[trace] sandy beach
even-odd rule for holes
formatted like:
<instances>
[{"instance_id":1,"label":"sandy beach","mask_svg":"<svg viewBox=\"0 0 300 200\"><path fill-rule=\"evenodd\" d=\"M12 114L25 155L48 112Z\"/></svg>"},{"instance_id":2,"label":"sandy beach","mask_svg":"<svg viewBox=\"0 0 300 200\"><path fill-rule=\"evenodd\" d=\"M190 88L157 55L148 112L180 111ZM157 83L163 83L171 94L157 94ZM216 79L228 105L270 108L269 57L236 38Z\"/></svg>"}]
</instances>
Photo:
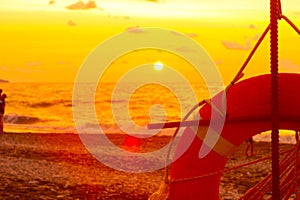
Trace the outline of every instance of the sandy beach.
<instances>
[{"instance_id":1,"label":"sandy beach","mask_svg":"<svg viewBox=\"0 0 300 200\"><path fill-rule=\"evenodd\" d=\"M53 134L19 133L6 133L1 135L0 150L0 199L123 199L127 200L132 199L138 199L145 200L154 192L158 189L164 175L163 169L147 173L128 173L115 170L108 167L101 163L90 155L83 146L77 134ZM220 189L220 197L223 199L236 199L242 195L245 191L267 175L270 170L270 160L223 173ZM270 144L263 142L254 142L254 156L247 158L244 156L245 144L241 145L229 160L226 167L230 167L270 155ZM141 148L148 150L159 148L169 142L170 137L164 136L157 136L141 144ZM117 144L121 144L124 139L122 135L115 134L109 136L110 140ZM280 150L289 149L291 145L285 144L281 144Z\"/></svg>"}]
</instances>

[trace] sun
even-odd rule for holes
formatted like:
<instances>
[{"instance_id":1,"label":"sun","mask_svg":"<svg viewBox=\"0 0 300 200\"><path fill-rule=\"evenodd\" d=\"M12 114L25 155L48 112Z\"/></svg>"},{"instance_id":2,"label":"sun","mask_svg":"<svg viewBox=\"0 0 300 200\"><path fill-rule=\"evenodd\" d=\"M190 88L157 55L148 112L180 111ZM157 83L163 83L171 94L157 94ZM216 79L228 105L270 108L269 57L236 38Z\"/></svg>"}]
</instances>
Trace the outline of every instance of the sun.
<instances>
[{"instance_id":1,"label":"sun","mask_svg":"<svg viewBox=\"0 0 300 200\"><path fill-rule=\"evenodd\" d=\"M161 71L164 67L163 63L159 61L158 61L154 63L154 69L157 71Z\"/></svg>"}]
</instances>

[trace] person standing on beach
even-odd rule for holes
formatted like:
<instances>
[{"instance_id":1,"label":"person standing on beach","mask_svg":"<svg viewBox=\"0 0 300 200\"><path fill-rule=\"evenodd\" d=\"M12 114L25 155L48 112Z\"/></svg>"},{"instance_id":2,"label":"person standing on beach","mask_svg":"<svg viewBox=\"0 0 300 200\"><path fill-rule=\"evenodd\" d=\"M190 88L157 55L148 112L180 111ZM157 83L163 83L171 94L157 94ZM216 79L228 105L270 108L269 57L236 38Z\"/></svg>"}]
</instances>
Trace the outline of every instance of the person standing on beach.
<instances>
[{"instance_id":1,"label":"person standing on beach","mask_svg":"<svg viewBox=\"0 0 300 200\"><path fill-rule=\"evenodd\" d=\"M253 147L254 148L253 142L253 138L252 137L246 140L247 146L245 152L246 157L249 157L248 151L250 148L250 156L253 156L254 154L253 149L254 151Z\"/></svg>"},{"instance_id":2,"label":"person standing on beach","mask_svg":"<svg viewBox=\"0 0 300 200\"><path fill-rule=\"evenodd\" d=\"M0 135L3 131L3 116L0 112ZM4 90L0 89L0 102L2 98L2 93L3 91Z\"/></svg>"},{"instance_id":3,"label":"person standing on beach","mask_svg":"<svg viewBox=\"0 0 300 200\"><path fill-rule=\"evenodd\" d=\"M7 95L5 94L3 94L1 95L0 100L0 134L4 132L3 129L4 128L3 123L3 119L5 111L5 100L7 97ZM2 89L1 92L2 93Z\"/></svg>"}]
</instances>

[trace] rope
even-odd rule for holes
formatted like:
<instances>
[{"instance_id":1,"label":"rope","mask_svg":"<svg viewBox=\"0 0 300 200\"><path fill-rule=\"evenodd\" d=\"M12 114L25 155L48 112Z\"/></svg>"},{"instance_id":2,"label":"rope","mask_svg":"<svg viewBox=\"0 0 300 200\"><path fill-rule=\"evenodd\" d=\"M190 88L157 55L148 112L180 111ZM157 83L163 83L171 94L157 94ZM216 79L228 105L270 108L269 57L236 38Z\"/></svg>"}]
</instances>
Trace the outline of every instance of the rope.
<instances>
[{"instance_id":1,"label":"rope","mask_svg":"<svg viewBox=\"0 0 300 200\"><path fill-rule=\"evenodd\" d=\"M174 133L171 138L171 141L169 149L168 147L167 157L166 155L165 175L164 180L160 187L158 191L154 192L148 199L149 200L164 200L168 199L168 194L170 179L169 175L170 171L170 166L168 162L169 162L171 150L174 144L174 139L177 135L181 127L180 128L180 124L179 124L176 129ZM192 107L189 112L185 115L182 121L182 122L187 120L194 111L202 106L208 102L205 100L202 101Z\"/></svg>"},{"instance_id":2,"label":"rope","mask_svg":"<svg viewBox=\"0 0 300 200\"><path fill-rule=\"evenodd\" d=\"M169 162L171 150L173 146L174 142L174 139L177 135L180 129L180 124L175 131L171 139L171 143L167 153L166 159L165 176L164 180L165 184L168 184L169 182L169 171L170 166L168 162ZM186 121L194 111L198 108L199 108L205 104L206 104L206 100L204 100L200 102L192 107L189 112L185 115L182 121Z\"/></svg>"},{"instance_id":3,"label":"rope","mask_svg":"<svg viewBox=\"0 0 300 200\"><path fill-rule=\"evenodd\" d=\"M299 144L298 142L291 150L293 150L292 153L286 154L284 158L280 161L280 172L281 170L280 178L281 182L280 186L281 190L281 198L283 199L287 199L291 196L294 191L295 193L294 186L294 182L293 180L298 178L299 173L299 169L295 168L294 163L293 161L298 158L299 160L299 156L297 152L297 148ZM272 189L272 173L271 171L264 179L258 183L253 187L246 192L243 197L239 199L248 200L265 199L264 196L267 193ZM274 198L274 193L273 196L269 199ZM299 161L297 165L300 165ZM295 173L296 171L296 175L295 177Z\"/></svg>"},{"instance_id":4,"label":"rope","mask_svg":"<svg viewBox=\"0 0 300 200\"><path fill-rule=\"evenodd\" d=\"M255 53L269 31L270 29L270 24L269 24L262 34L253 48L247 58L238 72L231 83L226 87L225 92L227 93L231 86L235 84L239 79L243 77L243 73L244 69L245 69ZM168 163L170 155L170 152L172 148L174 139L177 135L179 131L180 127L180 124L175 131L171 139L172 143L171 141L170 148L168 149L167 158L166 160L167 164L165 170L166 170L166 174L164 180L164 181L167 185L169 181L169 167ZM191 114L198 108L205 104L206 102L207 104L209 100L204 100L193 106L193 107L185 116L182 121L186 121Z\"/></svg>"},{"instance_id":5,"label":"rope","mask_svg":"<svg viewBox=\"0 0 300 200\"><path fill-rule=\"evenodd\" d=\"M270 25L271 23L270 32L270 57L271 79L271 111L272 133L271 132L272 143L272 195L275 200L280 200L280 186L279 173L280 175L279 166L279 126L279 102L278 79L278 17L280 13L278 9L280 0L270 0Z\"/></svg>"},{"instance_id":6,"label":"rope","mask_svg":"<svg viewBox=\"0 0 300 200\"><path fill-rule=\"evenodd\" d=\"M204 100L200 102L192 107L189 112L185 115L182 121L182 122L186 121L197 108L199 108L204 105L207 104L211 106L211 108L221 115L223 115L225 114L214 105L212 103L210 100ZM166 172L164 180L165 184L168 184L170 180L169 181L170 166L168 162L169 162L171 150L173 146L174 142L174 138L176 137L181 127L179 125L173 135L171 139L171 143L167 153L166 161L166 165L165 170Z\"/></svg>"},{"instance_id":7,"label":"rope","mask_svg":"<svg viewBox=\"0 0 300 200\"><path fill-rule=\"evenodd\" d=\"M272 156L268 156L258 159L254 160L250 162L245 163L228 168L227 168L213 172L197 176L184 178L180 179L176 179L170 180L170 183L180 182L184 181L188 181L202 178L219 174L233 170L250 165L255 164L259 162L267 160L272 158ZM280 154L285 154L290 152L294 150L294 148L293 148L280 152Z\"/></svg>"},{"instance_id":8,"label":"rope","mask_svg":"<svg viewBox=\"0 0 300 200\"><path fill-rule=\"evenodd\" d=\"M226 113L225 114L221 108L221 110L215 105L211 102L211 99L203 100L207 103L205 104L208 104L212 109L213 110L219 114L220 116L224 117Z\"/></svg>"},{"instance_id":9,"label":"rope","mask_svg":"<svg viewBox=\"0 0 300 200\"><path fill-rule=\"evenodd\" d=\"M243 77L244 73L243 75L244 68L245 69L255 53L262 42L269 31L270 29L270 24L269 24L262 34L253 48L245 61L240 69L231 82L226 88L225 91L227 92L230 88L232 86Z\"/></svg>"},{"instance_id":10,"label":"rope","mask_svg":"<svg viewBox=\"0 0 300 200\"><path fill-rule=\"evenodd\" d=\"M281 0L277 0L277 16L279 20L281 19L282 15L282 9L281 4Z\"/></svg>"},{"instance_id":11,"label":"rope","mask_svg":"<svg viewBox=\"0 0 300 200\"><path fill-rule=\"evenodd\" d=\"M294 23L285 16L283 15L281 15L281 19L282 18L295 30L298 34L299 35L300 35L300 31Z\"/></svg>"},{"instance_id":12,"label":"rope","mask_svg":"<svg viewBox=\"0 0 300 200\"><path fill-rule=\"evenodd\" d=\"M278 154L286 156L280 161L280 172L281 170L280 179L282 180L280 185L282 193L281 196L284 199L286 199L292 195L295 191L293 186L295 186L295 189L298 190L299 180L298 175L299 177L300 168L294 167L294 160L298 160L297 165L300 165L299 158L299 142L293 148L283 151ZM246 192L243 197L239 198L242 199L251 200L262 199L266 193L272 189L272 173L271 173L256 185ZM272 155L267 157L261 158L256 160L232 167L198 176L174 180L170 180L170 183L174 183L178 182L187 181L198 179L219 174L257 163L272 158ZM297 182L294 182L294 178L295 180Z\"/></svg>"},{"instance_id":13,"label":"rope","mask_svg":"<svg viewBox=\"0 0 300 200\"><path fill-rule=\"evenodd\" d=\"M295 150L286 161L286 165L281 166L281 168L280 168L282 172L280 177L281 183L280 182L281 193L281 197L282 199L286 199L291 196L291 195L294 191L294 179L297 177L294 177L295 173L297 174L297 172L296 168L294 164L294 160L297 160L297 156L296 147Z\"/></svg>"},{"instance_id":14,"label":"rope","mask_svg":"<svg viewBox=\"0 0 300 200\"><path fill-rule=\"evenodd\" d=\"M295 172L294 176L295 178L294 182L296 198L297 199L299 200L300 198L300 196L298 186L299 182L298 181L300 180L299 177L299 173L296 172L299 171L300 171L300 168L298 166L300 162L299 154L300 152L299 134L299 131L295 131L295 137L297 144L296 150L297 158L295 160Z\"/></svg>"}]
</instances>

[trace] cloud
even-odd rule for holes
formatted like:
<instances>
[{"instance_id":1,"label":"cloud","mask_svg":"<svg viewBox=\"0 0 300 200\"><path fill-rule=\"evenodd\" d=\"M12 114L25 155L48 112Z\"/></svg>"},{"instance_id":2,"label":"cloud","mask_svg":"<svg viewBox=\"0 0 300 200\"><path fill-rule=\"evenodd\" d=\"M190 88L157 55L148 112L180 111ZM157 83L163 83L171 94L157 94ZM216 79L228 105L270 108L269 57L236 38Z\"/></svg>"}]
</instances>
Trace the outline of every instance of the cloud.
<instances>
[{"instance_id":1,"label":"cloud","mask_svg":"<svg viewBox=\"0 0 300 200\"><path fill-rule=\"evenodd\" d=\"M121 63L124 64L128 64L128 61L126 60L122 60Z\"/></svg>"},{"instance_id":2,"label":"cloud","mask_svg":"<svg viewBox=\"0 0 300 200\"><path fill-rule=\"evenodd\" d=\"M300 12L294 12L295 15L300 15Z\"/></svg>"},{"instance_id":3,"label":"cloud","mask_svg":"<svg viewBox=\"0 0 300 200\"><path fill-rule=\"evenodd\" d=\"M185 35L187 35L189 37L194 38L198 36L196 33L185 33Z\"/></svg>"},{"instance_id":4,"label":"cloud","mask_svg":"<svg viewBox=\"0 0 300 200\"><path fill-rule=\"evenodd\" d=\"M41 66L44 64L41 62L29 62L24 65L27 67L34 67Z\"/></svg>"},{"instance_id":5,"label":"cloud","mask_svg":"<svg viewBox=\"0 0 300 200\"><path fill-rule=\"evenodd\" d=\"M50 0L48 4L51 5L55 4L55 0Z\"/></svg>"},{"instance_id":6,"label":"cloud","mask_svg":"<svg viewBox=\"0 0 300 200\"><path fill-rule=\"evenodd\" d=\"M255 25L251 24L249 25L249 29L255 29L256 28Z\"/></svg>"},{"instance_id":7,"label":"cloud","mask_svg":"<svg viewBox=\"0 0 300 200\"><path fill-rule=\"evenodd\" d=\"M177 52L186 52L191 53L192 52L196 52L196 50L191 48L187 46L182 46L175 49Z\"/></svg>"},{"instance_id":8,"label":"cloud","mask_svg":"<svg viewBox=\"0 0 300 200\"><path fill-rule=\"evenodd\" d=\"M12 69L12 71L24 73L28 74L35 73L42 73L44 72L40 69L28 69L20 67L15 67L17 68Z\"/></svg>"},{"instance_id":9,"label":"cloud","mask_svg":"<svg viewBox=\"0 0 300 200\"><path fill-rule=\"evenodd\" d=\"M69 20L67 24L72 27L76 26L77 25L74 21L70 20Z\"/></svg>"},{"instance_id":10,"label":"cloud","mask_svg":"<svg viewBox=\"0 0 300 200\"><path fill-rule=\"evenodd\" d=\"M198 37L199 36L195 33L184 33L184 35L189 37L192 38ZM171 32L170 30L171 34L178 36L183 36L183 33L182 33L175 31L171 30Z\"/></svg>"},{"instance_id":11,"label":"cloud","mask_svg":"<svg viewBox=\"0 0 300 200\"><path fill-rule=\"evenodd\" d=\"M227 49L234 50L251 50L252 46L251 48L251 44L250 41L248 41L244 44L240 44L236 42L230 41L222 41L222 43Z\"/></svg>"},{"instance_id":12,"label":"cloud","mask_svg":"<svg viewBox=\"0 0 300 200\"><path fill-rule=\"evenodd\" d=\"M126 32L135 33L135 34L139 34L144 32L145 31L138 26L135 27L129 27L125 29Z\"/></svg>"},{"instance_id":13,"label":"cloud","mask_svg":"<svg viewBox=\"0 0 300 200\"><path fill-rule=\"evenodd\" d=\"M279 64L282 69L291 70L298 70L299 68L299 66L291 61L289 60L284 59L280 59Z\"/></svg>"},{"instance_id":14,"label":"cloud","mask_svg":"<svg viewBox=\"0 0 300 200\"><path fill-rule=\"evenodd\" d=\"M98 8L97 7L97 5L95 1L91 0L89 0L86 4L86 9Z\"/></svg>"},{"instance_id":15,"label":"cloud","mask_svg":"<svg viewBox=\"0 0 300 200\"><path fill-rule=\"evenodd\" d=\"M220 59L213 62L217 65L219 65L223 63L223 62L224 61Z\"/></svg>"},{"instance_id":16,"label":"cloud","mask_svg":"<svg viewBox=\"0 0 300 200\"><path fill-rule=\"evenodd\" d=\"M84 3L84 2L80 0L78 1L77 2L70 5L66 6L67 9L74 10L84 10L97 8L97 5L95 1L91 0L90 0L86 3Z\"/></svg>"},{"instance_id":17,"label":"cloud","mask_svg":"<svg viewBox=\"0 0 300 200\"><path fill-rule=\"evenodd\" d=\"M59 65L70 65L72 63L68 61L57 61L56 64Z\"/></svg>"},{"instance_id":18,"label":"cloud","mask_svg":"<svg viewBox=\"0 0 300 200\"><path fill-rule=\"evenodd\" d=\"M176 36L182 36L182 34L176 31L171 30L170 33Z\"/></svg>"},{"instance_id":19,"label":"cloud","mask_svg":"<svg viewBox=\"0 0 300 200\"><path fill-rule=\"evenodd\" d=\"M108 14L107 17L110 18L119 19L130 20L131 18L131 17L127 15L125 16L120 16Z\"/></svg>"},{"instance_id":20,"label":"cloud","mask_svg":"<svg viewBox=\"0 0 300 200\"><path fill-rule=\"evenodd\" d=\"M262 36L260 34L257 34L252 38L254 41L257 40Z\"/></svg>"},{"instance_id":21,"label":"cloud","mask_svg":"<svg viewBox=\"0 0 300 200\"><path fill-rule=\"evenodd\" d=\"M1 71L8 71L10 69L6 66L2 66L0 67Z\"/></svg>"}]
</instances>

